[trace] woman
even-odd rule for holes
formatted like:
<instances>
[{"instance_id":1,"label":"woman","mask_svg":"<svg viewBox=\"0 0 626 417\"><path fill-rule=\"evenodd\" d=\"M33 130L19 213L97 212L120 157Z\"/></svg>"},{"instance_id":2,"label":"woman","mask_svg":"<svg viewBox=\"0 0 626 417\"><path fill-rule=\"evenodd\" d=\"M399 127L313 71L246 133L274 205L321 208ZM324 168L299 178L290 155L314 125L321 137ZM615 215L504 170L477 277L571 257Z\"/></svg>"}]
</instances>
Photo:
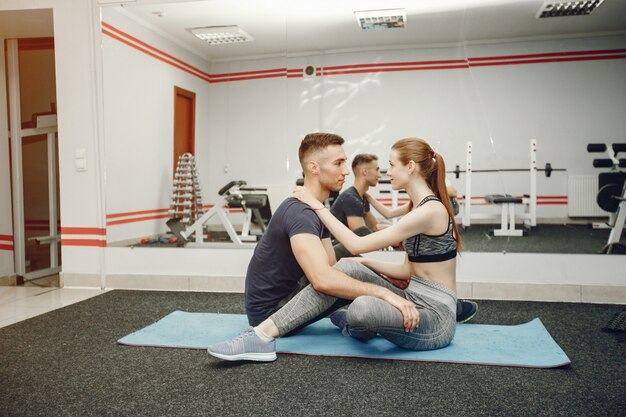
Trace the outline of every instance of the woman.
<instances>
[{"instance_id":1,"label":"woman","mask_svg":"<svg viewBox=\"0 0 626 417\"><path fill-rule=\"evenodd\" d=\"M406 255L403 264L396 264L365 258L350 258L352 262L358 263L359 274L374 274L379 273L392 279L410 281L404 290L398 289L404 297L414 303L419 314L419 325L410 332L406 331L402 314L398 309L383 300L368 296L362 296L355 299L346 310L337 311L331 315L331 321L341 329L344 335L366 340L378 334L402 348L413 350L430 350L447 346L455 335L457 301L456 292L456 254L462 248L445 183L445 164L443 158L435 152L425 140L414 138L401 139L393 145L390 156L388 175L394 190L405 189L411 202L396 211L407 213L395 224L379 232L361 237L357 236L332 215L323 205L302 188L297 188L292 196L310 205L333 235L353 254L359 254L387 247L402 240Z\"/></svg>"}]
</instances>

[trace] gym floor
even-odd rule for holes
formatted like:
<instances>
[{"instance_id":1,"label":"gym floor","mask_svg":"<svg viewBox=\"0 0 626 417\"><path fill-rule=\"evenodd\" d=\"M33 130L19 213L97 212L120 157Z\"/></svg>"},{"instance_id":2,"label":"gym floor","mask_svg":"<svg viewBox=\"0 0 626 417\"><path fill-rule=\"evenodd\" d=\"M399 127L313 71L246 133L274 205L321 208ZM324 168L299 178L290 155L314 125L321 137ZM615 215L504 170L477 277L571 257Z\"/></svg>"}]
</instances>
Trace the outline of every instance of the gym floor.
<instances>
[{"instance_id":1,"label":"gym floor","mask_svg":"<svg viewBox=\"0 0 626 417\"><path fill-rule=\"evenodd\" d=\"M117 340L156 321L175 310L232 313L243 313L243 296L239 294L133 291L115 290L0 329L0 416L230 416L317 416L321 415L352 416L372 415L381 416L411 415L446 416L471 415L510 416L626 416L626 351L623 339L600 329L625 306L572 303L479 301L479 312L473 323L519 324L538 317L573 362L570 366L552 369L541 369L292 355L281 354L275 363L259 364L222 362L199 350L129 347L116 344Z\"/></svg>"}]
</instances>

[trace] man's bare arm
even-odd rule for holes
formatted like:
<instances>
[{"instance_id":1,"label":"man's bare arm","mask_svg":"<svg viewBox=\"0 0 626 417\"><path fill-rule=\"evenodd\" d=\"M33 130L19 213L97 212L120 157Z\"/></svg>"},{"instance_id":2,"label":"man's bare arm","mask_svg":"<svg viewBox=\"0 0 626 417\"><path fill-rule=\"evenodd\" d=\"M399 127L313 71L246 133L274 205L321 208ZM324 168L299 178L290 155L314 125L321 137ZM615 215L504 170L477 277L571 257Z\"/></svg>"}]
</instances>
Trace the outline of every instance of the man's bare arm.
<instances>
[{"instance_id":1,"label":"man's bare arm","mask_svg":"<svg viewBox=\"0 0 626 417\"><path fill-rule=\"evenodd\" d=\"M328 257L329 265L332 266L337 262L335 251L331 242L330 238L326 238L321 240L323 246L325 250Z\"/></svg>"},{"instance_id":2,"label":"man's bare arm","mask_svg":"<svg viewBox=\"0 0 626 417\"><path fill-rule=\"evenodd\" d=\"M354 231L362 227L366 226L366 223L363 217L357 216L347 216L347 225L350 230Z\"/></svg>"},{"instance_id":3,"label":"man's bare arm","mask_svg":"<svg viewBox=\"0 0 626 417\"><path fill-rule=\"evenodd\" d=\"M291 247L297 261L314 289L322 293L345 299L351 300L363 295L373 296L387 302L397 308L403 314L405 329L410 332L419 324L419 315L413 303L395 294L386 288L356 280L330 266L328 262L328 256L320 239L315 235L303 233L290 237Z\"/></svg>"}]
</instances>

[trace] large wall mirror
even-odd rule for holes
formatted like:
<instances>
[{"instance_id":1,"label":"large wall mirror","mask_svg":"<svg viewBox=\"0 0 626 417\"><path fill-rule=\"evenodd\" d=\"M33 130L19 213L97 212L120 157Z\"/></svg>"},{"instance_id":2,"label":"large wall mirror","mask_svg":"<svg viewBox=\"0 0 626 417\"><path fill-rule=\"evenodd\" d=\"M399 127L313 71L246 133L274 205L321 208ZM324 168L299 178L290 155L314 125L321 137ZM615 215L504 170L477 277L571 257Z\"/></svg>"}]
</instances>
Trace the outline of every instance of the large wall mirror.
<instances>
[{"instance_id":1,"label":"large wall mirror","mask_svg":"<svg viewBox=\"0 0 626 417\"><path fill-rule=\"evenodd\" d=\"M538 0L399 1L295 1L209 0L180 2L139 1L102 8L104 113L107 175L107 230L109 242L122 242L165 231L175 166L174 148L193 150L204 205L219 204L218 190L230 181L239 180L272 190L276 201L285 196L301 175L296 153L300 139L310 131L329 131L345 137L348 158L363 152L379 155L381 168L386 169L389 149L396 140L410 136L424 137L445 159L450 183L457 191L461 205L457 221L467 227L463 232L468 251L598 253L607 242L609 230L590 226L605 223L610 215L596 204L599 169L593 167L593 159L610 157L587 152L588 143L626 143L626 3L620 1L586 2L576 10ZM405 197L393 194L383 182L372 193L388 205ZM177 146L174 132L190 137ZM503 216L516 216L515 232ZM513 236L524 229L532 225L525 236ZM486 200L487 194L506 197Z\"/></svg>"}]
</instances>

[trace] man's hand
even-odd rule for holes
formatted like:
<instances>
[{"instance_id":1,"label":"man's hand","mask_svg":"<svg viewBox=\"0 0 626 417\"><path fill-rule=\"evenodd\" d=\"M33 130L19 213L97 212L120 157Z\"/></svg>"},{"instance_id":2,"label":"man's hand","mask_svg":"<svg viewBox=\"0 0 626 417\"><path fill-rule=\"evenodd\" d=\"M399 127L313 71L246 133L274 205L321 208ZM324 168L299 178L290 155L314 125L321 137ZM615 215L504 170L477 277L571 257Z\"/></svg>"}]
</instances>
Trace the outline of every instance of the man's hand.
<instances>
[{"instance_id":1,"label":"man's hand","mask_svg":"<svg viewBox=\"0 0 626 417\"><path fill-rule=\"evenodd\" d=\"M420 319L419 312L416 307L414 303L399 296L389 291L389 295L384 298L384 300L396 308L402 313L404 321L404 327L406 332L409 333L413 331L419 324Z\"/></svg>"}]
</instances>

